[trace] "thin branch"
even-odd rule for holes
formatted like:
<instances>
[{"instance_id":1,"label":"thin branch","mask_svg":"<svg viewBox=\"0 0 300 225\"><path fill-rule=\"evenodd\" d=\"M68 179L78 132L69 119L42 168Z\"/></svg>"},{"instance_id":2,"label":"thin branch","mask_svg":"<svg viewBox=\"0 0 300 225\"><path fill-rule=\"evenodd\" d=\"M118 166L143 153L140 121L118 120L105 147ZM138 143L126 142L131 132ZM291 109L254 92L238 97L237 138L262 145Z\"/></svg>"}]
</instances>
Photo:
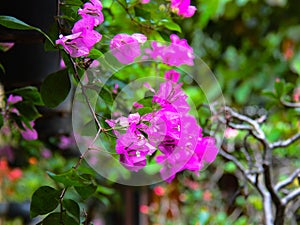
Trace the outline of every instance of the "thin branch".
<instances>
[{"instance_id":1,"label":"thin branch","mask_svg":"<svg viewBox=\"0 0 300 225\"><path fill-rule=\"evenodd\" d=\"M236 158L232 155L228 153L224 150L224 146L223 145L219 152L219 154L225 158L226 159L234 163L237 167L242 173L243 175L250 183L254 185L255 183L255 177L249 173L249 171L239 162L237 158Z\"/></svg>"},{"instance_id":2,"label":"thin branch","mask_svg":"<svg viewBox=\"0 0 300 225\"><path fill-rule=\"evenodd\" d=\"M270 166L268 162L266 162L263 164L264 174L265 184L267 189L271 195L272 201L275 203L276 207L280 207L282 204L281 200L277 193L274 189L274 187L272 182L271 175Z\"/></svg>"},{"instance_id":3,"label":"thin branch","mask_svg":"<svg viewBox=\"0 0 300 225\"><path fill-rule=\"evenodd\" d=\"M283 188L288 185L292 183L297 176L300 176L300 168L297 169L286 179L282 181L277 183L274 188L277 193L279 191Z\"/></svg>"},{"instance_id":4,"label":"thin branch","mask_svg":"<svg viewBox=\"0 0 300 225\"><path fill-rule=\"evenodd\" d=\"M266 139L265 134L262 130L260 126L258 121L252 119L244 115L240 114L236 112L232 109L226 105L225 110L228 114L229 113L230 116L235 118L243 122L245 122L250 125L241 124L237 124L232 128L239 129L248 130L252 132L252 133L257 139L262 141L264 144L268 146L269 144ZM228 125L234 125L229 122Z\"/></svg>"},{"instance_id":5,"label":"thin branch","mask_svg":"<svg viewBox=\"0 0 300 225\"><path fill-rule=\"evenodd\" d=\"M289 139L276 142L270 144L270 148L274 149L277 148L282 147L286 147L290 145L298 140L300 140L300 133L298 133L296 134L290 138Z\"/></svg>"},{"instance_id":6,"label":"thin branch","mask_svg":"<svg viewBox=\"0 0 300 225\"><path fill-rule=\"evenodd\" d=\"M282 98L280 98L280 100L281 104L288 108L300 108L300 103L296 103L290 102L287 101Z\"/></svg>"},{"instance_id":7,"label":"thin branch","mask_svg":"<svg viewBox=\"0 0 300 225\"><path fill-rule=\"evenodd\" d=\"M282 199L283 204L285 204L285 205L292 201L293 200L300 196L300 188L298 188L296 189L288 194L288 195L283 198Z\"/></svg>"}]
</instances>

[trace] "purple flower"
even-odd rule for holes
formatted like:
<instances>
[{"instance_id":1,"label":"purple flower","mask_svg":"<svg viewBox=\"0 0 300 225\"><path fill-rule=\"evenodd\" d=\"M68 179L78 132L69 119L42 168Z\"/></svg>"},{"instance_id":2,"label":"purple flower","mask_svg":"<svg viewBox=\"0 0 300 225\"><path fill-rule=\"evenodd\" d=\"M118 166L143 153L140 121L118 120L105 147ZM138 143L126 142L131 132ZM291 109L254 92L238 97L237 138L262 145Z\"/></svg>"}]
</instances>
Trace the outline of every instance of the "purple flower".
<instances>
[{"instance_id":1,"label":"purple flower","mask_svg":"<svg viewBox=\"0 0 300 225\"><path fill-rule=\"evenodd\" d=\"M71 57L75 57L86 56L89 54L90 49L83 43L82 38L81 36L80 38L81 32L77 33L66 36L60 35L58 40L56 40L56 44L59 44L63 46L65 50L69 53Z\"/></svg>"},{"instance_id":2,"label":"purple flower","mask_svg":"<svg viewBox=\"0 0 300 225\"><path fill-rule=\"evenodd\" d=\"M127 129L126 133L120 136L117 141L116 148L116 152L120 155L120 159L119 159L122 165L129 170L136 171L136 172L142 168L146 165L146 155L151 155L156 149L155 147L150 144L149 143L144 135L137 129L137 125L134 123L130 125L131 126Z\"/></svg>"},{"instance_id":3,"label":"purple flower","mask_svg":"<svg viewBox=\"0 0 300 225\"><path fill-rule=\"evenodd\" d=\"M87 56L95 44L101 40L102 37L103 36L93 29L93 28L103 22L103 15L101 11L103 5L97 0L92 0L89 2L84 4L84 9L79 9L79 13L83 18L75 23L72 29L72 34L66 36L60 35L58 40L56 40L56 44L62 45L66 51L71 55L69 56L76 58L76 57Z\"/></svg>"},{"instance_id":4,"label":"purple flower","mask_svg":"<svg viewBox=\"0 0 300 225\"><path fill-rule=\"evenodd\" d=\"M173 107L175 111L179 112L180 113L186 113L189 111L190 107L186 100L187 96L181 88L181 85L175 83L171 81L168 81L161 84L159 90L153 97L153 102L159 103L162 107L167 107L165 106Z\"/></svg>"},{"instance_id":5,"label":"purple flower","mask_svg":"<svg viewBox=\"0 0 300 225\"><path fill-rule=\"evenodd\" d=\"M11 94L10 94L8 98L7 99L7 103L10 104L14 104L23 100L24 99L20 96L15 96Z\"/></svg>"},{"instance_id":6,"label":"purple flower","mask_svg":"<svg viewBox=\"0 0 300 225\"><path fill-rule=\"evenodd\" d=\"M38 138L38 134L36 130L33 128L35 124L33 120L32 122L31 120L30 125L32 127L28 128L23 122L23 125L25 129L26 130L21 130L21 134L24 139L27 140L36 140Z\"/></svg>"},{"instance_id":7,"label":"purple flower","mask_svg":"<svg viewBox=\"0 0 300 225\"><path fill-rule=\"evenodd\" d=\"M165 79L171 80L172 81L176 83L177 82L178 82L180 75L180 73L175 70L172 69L172 70L167 71L165 74Z\"/></svg>"},{"instance_id":8,"label":"purple flower","mask_svg":"<svg viewBox=\"0 0 300 225\"><path fill-rule=\"evenodd\" d=\"M60 35L60 39L56 40L56 44L61 44L69 54L73 57L87 56L94 45L95 44L101 40L102 37L103 36L96 31L87 29L80 32L70 35L66 36Z\"/></svg>"},{"instance_id":9,"label":"purple flower","mask_svg":"<svg viewBox=\"0 0 300 225\"><path fill-rule=\"evenodd\" d=\"M59 148L62 149L67 149L71 147L74 143L75 141L73 137L65 136L64 135L60 137L60 141L58 145Z\"/></svg>"},{"instance_id":10,"label":"purple flower","mask_svg":"<svg viewBox=\"0 0 300 225\"><path fill-rule=\"evenodd\" d=\"M192 66L195 63L193 62L194 56L193 49L190 47L185 39L180 39L177 35L173 34L170 37L172 43L168 46L163 45L154 41L151 44L152 49L146 51L150 56L151 57L155 59L160 58L162 61L164 63L171 66L179 66L184 64Z\"/></svg>"},{"instance_id":11,"label":"purple flower","mask_svg":"<svg viewBox=\"0 0 300 225\"><path fill-rule=\"evenodd\" d=\"M141 54L140 44L143 44L147 39L147 37L142 34L135 34L131 35L125 34L118 34L111 40L110 44L110 48L112 52L113 55L123 64L128 64L133 62L134 61L136 57L140 56Z\"/></svg>"},{"instance_id":12,"label":"purple flower","mask_svg":"<svg viewBox=\"0 0 300 225\"><path fill-rule=\"evenodd\" d=\"M193 16L196 10L197 10L195 6L190 6L190 0L171 0L171 10L177 14L178 15L186 18L191 17Z\"/></svg>"},{"instance_id":13,"label":"purple flower","mask_svg":"<svg viewBox=\"0 0 300 225\"><path fill-rule=\"evenodd\" d=\"M86 19L88 18L92 18L95 22L95 26L97 26L103 22L104 21L104 17L101 11L102 9L102 3L98 0L92 0L89 2L85 3L83 9L79 9L78 12L78 14L82 16L82 18Z\"/></svg>"}]
</instances>

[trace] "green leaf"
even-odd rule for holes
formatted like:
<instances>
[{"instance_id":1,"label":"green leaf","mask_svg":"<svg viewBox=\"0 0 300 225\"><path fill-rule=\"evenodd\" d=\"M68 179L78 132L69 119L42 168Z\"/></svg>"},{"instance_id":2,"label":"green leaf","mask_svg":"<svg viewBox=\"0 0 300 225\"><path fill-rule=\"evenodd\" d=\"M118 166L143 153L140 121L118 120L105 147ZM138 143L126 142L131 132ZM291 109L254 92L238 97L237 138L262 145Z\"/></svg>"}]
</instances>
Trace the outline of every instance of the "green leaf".
<instances>
[{"instance_id":1,"label":"green leaf","mask_svg":"<svg viewBox=\"0 0 300 225\"><path fill-rule=\"evenodd\" d=\"M3 64L0 63L0 69L5 75L6 72L4 67Z\"/></svg>"},{"instance_id":2,"label":"green leaf","mask_svg":"<svg viewBox=\"0 0 300 225\"><path fill-rule=\"evenodd\" d=\"M47 34L46 34L40 29L36 27L29 25L26 23L14 17L8 16L2 16L4 15L0 16L0 25L1 25L7 28L21 30L35 30L39 32L45 36L50 42L54 47L54 44Z\"/></svg>"},{"instance_id":3,"label":"green leaf","mask_svg":"<svg viewBox=\"0 0 300 225\"><path fill-rule=\"evenodd\" d=\"M43 101L45 105L51 108L53 108L59 105L67 96L71 88L71 85L68 72L67 69L64 69L49 75L47 77L44 81L41 87L41 94Z\"/></svg>"},{"instance_id":4,"label":"green leaf","mask_svg":"<svg viewBox=\"0 0 300 225\"><path fill-rule=\"evenodd\" d=\"M140 108L136 111L138 111L139 115L141 115L141 116L154 111L153 110L151 107L142 107L144 108Z\"/></svg>"},{"instance_id":5,"label":"green leaf","mask_svg":"<svg viewBox=\"0 0 300 225\"><path fill-rule=\"evenodd\" d=\"M83 136L92 136L96 134L97 132L98 127L94 119L92 119L92 120L85 124L80 131L80 134Z\"/></svg>"},{"instance_id":6,"label":"green leaf","mask_svg":"<svg viewBox=\"0 0 300 225\"><path fill-rule=\"evenodd\" d=\"M23 100L27 100L31 102L36 105L43 105L43 102L40 94L37 88L32 86L28 86L26 87L20 88L10 91L10 93L17 95L19 95L23 97Z\"/></svg>"},{"instance_id":7,"label":"green leaf","mask_svg":"<svg viewBox=\"0 0 300 225\"><path fill-rule=\"evenodd\" d=\"M236 165L232 162L228 162L226 163L225 163L224 167L224 171L230 173L234 173L236 170Z\"/></svg>"},{"instance_id":8,"label":"green leaf","mask_svg":"<svg viewBox=\"0 0 300 225\"><path fill-rule=\"evenodd\" d=\"M41 115L36 108L31 102L27 101L22 101L15 104L16 107L20 113L22 115L28 119L30 121L34 120L40 117L41 117Z\"/></svg>"},{"instance_id":9,"label":"green leaf","mask_svg":"<svg viewBox=\"0 0 300 225\"><path fill-rule=\"evenodd\" d=\"M275 82L274 86L276 95L279 97L283 95L284 93L284 82L280 81L279 82Z\"/></svg>"},{"instance_id":10,"label":"green leaf","mask_svg":"<svg viewBox=\"0 0 300 225\"><path fill-rule=\"evenodd\" d=\"M39 215L43 215L48 213L52 211L58 206L59 202L60 195L60 191L48 186L43 186L41 187L35 191L32 197L30 208L30 214L31 218L35 217Z\"/></svg>"},{"instance_id":11,"label":"green leaf","mask_svg":"<svg viewBox=\"0 0 300 225\"><path fill-rule=\"evenodd\" d=\"M108 88L104 86L99 93L99 97L105 102L107 106L111 106L113 103L113 98L111 92Z\"/></svg>"},{"instance_id":12,"label":"green leaf","mask_svg":"<svg viewBox=\"0 0 300 225\"><path fill-rule=\"evenodd\" d=\"M161 25L170 30L180 32L181 34L182 30L181 32L181 27L176 23L171 20L164 20L160 22L159 25Z\"/></svg>"},{"instance_id":13,"label":"green leaf","mask_svg":"<svg viewBox=\"0 0 300 225\"><path fill-rule=\"evenodd\" d=\"M77 186L75 188L78 194L80 195L83 200L87 200L86 199L94 194L97 188L95 185L91 184L86 186L81 187Z\"/></svg>"},{"instance_id":14,"label":"green leaf","mask_svg":"<svg viewBox=\"0 0 300 225\"><path fill-rule=\"evenodd\" d=\"M92 182L86 179L85 179L79 175L78 175L74 169L73 169L61 174L55 174L51 172L47 172L50 177L51 178L55 181L62 184L67 187L70 186L85 186L90 184Z\"/></svg>"},{"instance_id":15,"label":"green leaf","mask_svg":"<svg viewBox=\"0 0 300 225\"><path fill-rule=\"evenodd\" d=\"M277 99L276 100L278 99L274 92L269 90L264 90L262 93L263 95L269 97L273 99Z\"/></svg>"},{"instance_id":16,"label":"green leaf","mask_svg":"<svg viewBox=\"0 0 300 225\"><path fill-rule=\"evenodd\" d=\"M86 57L93 59L97 59L103 56L103 53L100 51L96 49L91 49L91 50L88 56Z\"/></svg>"},{"instance_id":17,"label":"green leaf","mask_svg":"<svg viewBox=\"0 0 300 225\"><path fill-rule=\"evenodd\" d=\"M43 225L62 225L60 224L67 225L77 225L81 224L67 214L63 213L56 212L48 215L41 223Z\"/></svg>"},{"instance_id":18,"label":"green leaf","mask_svg":"<svg viewBox=\"0 0 300 225\"><path fill-rule=\"evenodd\" d=\"M114 189L103 186L100 186L100 184L97 188L97 193L99 193L107 195L111 195L115 193Z\"/></svg>"},{"instance_id":19,"label":"green leaf","mask_svg":"<svg viewBox=\"0 0 300 225\"><path fill-rule=\"evenodd\" d=\"M80 208L78 204L78 203L73 200L69 199L64 199L63 202L63 206L67 211L70 215L72 215L77 222L81 221L80 220Z\"/></svg>"},{"instance_id":20,"label":"green leaf","mask_svg":"<svg viewBox=\"0 0 300 225\"><path fill-rule=\"evenodd\" d=\"M135 16L144 18L145 19L150 20L151 18L151 14L148 10L147 12L146 10L139 7L135 7L134 9L135 13Z\"/></svg>"},{"instance_id":21,"label":"green leaf","mask_svg":"<svg viewBox=\"0 0 300 225\"><path fill-rule=\"evenodd\" d=\"M291 70L296 73L300 76L300 53L298 53L293 59L290 66Z\"/></svg>"},{"instance_id":22,"label":"green leaf","mask_svg":"<svg viewBox=\"0 0 300 225\"><path fill-rule=\"evenodd\" d=\"M3 116L4 115L0 114L0 128L3 126L4 122Z\"/></svg>"},{"instance_id":23,"label":"green leaf","mask_svg":"<svg viewBox=\"0 0 300 225\"><path fill-rule=\"evenodd\" d=\"M10 16L0 16L0 24L5 27L12 29L25 30L37 30L38 28L31 26L27 24L22 21Z\"/></svg>"}]
</instances>

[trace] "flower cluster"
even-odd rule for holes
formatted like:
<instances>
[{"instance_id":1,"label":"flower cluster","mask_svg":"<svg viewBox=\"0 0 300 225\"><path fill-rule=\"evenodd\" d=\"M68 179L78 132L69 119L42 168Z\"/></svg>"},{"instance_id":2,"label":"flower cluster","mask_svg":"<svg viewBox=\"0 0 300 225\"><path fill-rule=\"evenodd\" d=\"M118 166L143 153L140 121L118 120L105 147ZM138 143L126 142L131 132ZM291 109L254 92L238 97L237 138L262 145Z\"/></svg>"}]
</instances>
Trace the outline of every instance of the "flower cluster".
<instances>
[{"instance_id":1,"label":"flower cluster","mask_svg":"<svg viewBox=\"0 0 300 225\"><path fill-rule=\"evenodd\" d=\"M17 103L22 101L24 99L20 96L9 95L9 96L7 99L7 111L2 113L4 113L4 118L8 121L11 114L15 114L16 116L20 116L20 114L18 110L15 106ZM35 140L38 138L38 134L36 130L33 128L35 124L35 122L33 121L29 121L29 122L25 124L23 121L20 125L24 128L19 130L22 136L25 140ZM6 134L10 133L10 129L9 124L6 124L6 125L2 127L2 131L5 135ZM14 122L13 127L21 127L14 123L17 123L15 122Z\"/></svg>"},{"instance_id":2,"label":"flower cluster","mask_svg":"<svg viewBox=\"0 0 300 225\"><path fill-rule=\"evenodd\" d=\"M117 136L116 151L120 156L119 159L122 165L129 170L137 171L143 168L147 163L147 156L160 152L155 158L156 162L162 165L161 174L162 178L168 182L172 181L177 173L186 170L197 172L203 167L204 162L211 162L216 158L217 150L213 137L203 137L201 128L194 117L189 114L190 107L186 100L187 96L181 88L181 84L177 84L179 73L173 70L165 73L165 78L170 79L161 84L157 92L146 84L150 91L154 92L152 102L158 106L160 110L153 110L153 112L141 116L137 113L131 114L127 117L120 117L114 120L105 120L114 130L115 135ZM125 130L125 133L120 133L118 129Z\"/></svg>"},{"instance_id":3,"label":"flower cluster","mask_svg":"<svg viewBox=\"0 0 300 225\"><path fill-rule=\"evenodd\" d=\"M146 42L147 38L145 35L137 33L131 35L120 33L122 34L118 34L111 40L110 45L110 49L112 53L118 60L119 61L124 64L128 64L134 62L135 58L140 56L141 54L140 44L142 44Z\"/></svg>"},{"instance_id":4,"label":"flower cluster","mask_svg":"<svg viewBox=\"0 0 300 225\"><path fill-rule=\"evenodd\" d=\"M85 3L83 9L78 9L78 13L83 18L75 23L72 29L72 34L65 36L61 34L58 40L56 40L56 44L59 44L63 46L65 50L69 53L71 57L87 56L95 44L101 40L102 35L93 29L104 21L103 15L101 11L103 6L99 0L90 0L90 2Z\"/></svg>"},{"instance_id":5,"label":"flower cluster","mask_svg":"<svg viewBox=\"0 0 300 225\"><path fill-rule=\"evenodd\" d=\"M191 6L190 4L190 0L171 0L171 10L178 15L186 18L191 17L193 16L196 10L197 10L195 6Z\"/></svg>"},{"instance_id":6,"label":"flower cluster","mask_svg":"<svg viewBox=\"0 0 300 225\"><path fill-rule=\"evenodd\" d=\"M195 57L194 55L193 48L189 46L186 40L187 39L180 39L177 35L174 34L170 35L171 43L169 46L163 45L155 41L154 40L151 44L152 49L146 49L146 53L148 53L152 59L161 59L163 63L172 66L179 66L185 64L190 66L195 65L193 61Z\"/></svg>"},{"instance_id":7,"label":"flower cluster","mask_svg":"<svg viewBox=\"0 0 300 225\"><path fill-rule=\"evenodd\" d=\"M171 43L170 45L164 45L155 41L151 41L151 49L145 49L145 53L144 58L160 59L163 63L172 66L179 66L185 64L190 66L194 65L194 57L193 47L189 46L186 39L180 39L176 34L170 35ZM124 64L128 64L134 62L134 60L142 54L141 50L140 45L146 42L147 37L142 34L134 34L130 35L126 34L118 34L111 40L110 44L110 48L113 54L118 60L120 62Z\"/></svg>"}]
</instances>

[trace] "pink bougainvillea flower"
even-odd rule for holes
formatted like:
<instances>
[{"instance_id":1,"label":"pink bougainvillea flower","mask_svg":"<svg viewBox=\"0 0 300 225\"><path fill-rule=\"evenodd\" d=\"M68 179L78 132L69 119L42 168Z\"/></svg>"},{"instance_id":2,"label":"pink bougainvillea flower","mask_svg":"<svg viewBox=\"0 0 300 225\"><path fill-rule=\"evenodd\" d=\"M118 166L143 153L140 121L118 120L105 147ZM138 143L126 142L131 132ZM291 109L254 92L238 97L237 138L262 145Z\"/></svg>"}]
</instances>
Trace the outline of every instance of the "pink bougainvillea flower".
<instances>
[{"instance_id":1,"label":"pink bougainvillea flower","mask_svg":"<svg viewBox=\"0 0 300 225\"><path fill-rule=\"evenodd\" d=\"M66 36L60 35L58 40L56 40L56 44L62 45L66 51L71 55L69 56L76 58L76 57L87 56L95 44L101 40L102 37L103 36L93 29L93 28L103 22L103 15L101 11L102 5L100 1L96 0L92 0L89 2L85 3L83 9L79 9L79 13L83 18L75 23L72 29L72 34Z\"/></svg>"},{"instance_id":2,"label":"pink bougainvillea flower","mask_svg":"<svg viewBox=\"0 0 300 225\"><path fill-rule=\"evenodd\" d=\"M133 106L135 109L143 108L144 106L141 104L137 102L135 102L134 101Z\"/></svg>"},{"instance_id":3,"label":"pink bougainvillea flower","mask_svg":"<svg viewBox=\"0 0 300 225\"><path fill-rule=\"evenodd\" d=\"M21 134L24 139L27 140L36 140L38 138L38 134L36 130L33 128L35 124L34 121L31 121L30 124L31 128L28 128L23 122L24 129L25 127L25 130L21 130Z\"/></svg>"},{"instance_id":4,"label":"pink bougainvillea flower","mask_svg":"<svg viewBox=\"0 0 300 225\"><path fill-rule=\"evenodd\" d=\"M71 147L75 142L74 138L71 136L66 136L64 135L60 137L60 141L58 145L59 148L62 149L67 149Z\"/></svg>"},{"instance_id":5,"label":"pink bougainvillea flower","mask_svg":"<svg viewBox=\"0 0 300 225\"><path fill-rule=\"evenodd\" d=\"M177 82L178 82L180 75L180 73L175 70L172 69L172 70L167 71L165 74L165 78L172 81L176 83Z\"/></svg>"},{"instance_id":6,"label":"pink bougainvillea flower","mask_svg":"<svg viewBox=\"0 0 300 225\"><path fill-rule=\"evenodd\" d=\"M69 53L71 57L75 57L86 56L88 55L90 50L89 49L83 42L81 37L80 36L82 32L78 32L80 33L73 34L66 36L60 35L58 40L56 40L56 44L59 44L63 46L65 50Z\"/></svg>"},{"instance_id":7,"label":"pink bougainvillea flower","mask_svg":"<svg viewBox=\"0 0 300 225\"><path fill-rule=\"evenodd\" d=\"M173 66L179 66L184 64L192 66L194 63L193 61L195 57L194 56L193 49L190 47L185 39L180 39L177 35L173 34L170 37L170 38L172 42L169 46L163 45L154 41L151 44L152 49L146 51L152 58L156 59L158 58L162 60L162 62L168 65Z\"/></svg>"},{"instance_id":8,"label":"pink bougainvillea flower","mask_svg":"<svg viewBox=\"0 0 300 225\"><path fill-rule=\"evenodd\" d=\"M15 44L14 42L0 42L0 50L4 52L5 52L11 49Z\"/></svg>"},{"instance_id":9,"label":"pink bougainvillea flower","mask_svg":"<svg viewBox=\"0 0 300 225\"><path fill-rule=\"evenodd\" d=\"M190 6L190 0L171 0L171 10L178 15L186 18L191 17L193 16L196 10L197 10L195 6Z\"/></svg>"},{"instance_id":10,"label":"pink bougainvillea flower","mask_svg":"<svg viewBox=\"0 0 300 225\"><path fill-rule=\"evenodd\" d=\"M171 81L168 81L161 84L159 90L153 97L153 102L159 103L162 107L165 107L171 105L170 107L173 107L177 112L182 113L187 113L190 109L190 107L186 100L187 96L181 88L181 84L177 84Z\"/></svg>"},{"instance_id":11,"label":"pink bougainvillea flower","mask_svg":"<svg viewBox=\"0 0 300 225\"><path fill-rule=\"evenodd\" d=\"M7 99L7 103L10 104L14 104L23 100L24 99L20 96L15 96L11 94Z\"/></svg>"},{"instance_id":12,"label":"pink bougainvillea flower","mask_svg":"<svg viewBox=\"0 0 300 225\"><path fill-rule=\"evenodd\" d=\"M121 33L123 34L118 34L111 40L110 45L110 49L112 53L118 60L120 62L123 64L127 64L132 63L135 59L137 57L141 55L140 43L141 44L143 44L147 39L146 35L140 34L135 34L131 35L125 34Z\"/></svg>"},{"instance_id":13,"label":"pink bougainvillea flower","mask_svg":"<svg viewBox=\"0 0 300 225\"><path fill-rule=\"evenodd\" d=\"M87 18L92 18L95 22L95 26L97 26L103 22L104 21L104 17L102 11L101 13L102 8L102 4L100 1L96 0L92 0L89 2L85 3L83 9L79 9L78 12L78 14L82 16L82 18L86 19Z\"/></svg>"},{"instance_id":14,"label":"pink bougainvillea flower","mask_svg":"<svg viewBox=\"0 0 300 225\"><path fill-rule=\"evenodd\" d=\"M156 149L155 147L148 143L148 142L144 135L137 129L137 125L134 123L132 123L127 130L126 133L120 136L117 141L116 148L116 152L120 155L120 159L119 159L122 165L129 170L133 171L137 171L136 172L142 168L146 165L146 155L151 155Z\"/></svg>"},{"instance_id":15,"label":"pink bougainvillea flower","mask_svg":"<svg viewBox=\"0 0 300 225\"><path fill-rule=\"evenodd\" d=\"M94 26L95 28L95 23L94 19L90 18L86 18L84 19L78 20L74 25L72 29L72 32L73 34L85 31L86 30L93 30Z\"/></svg>"},{"instance_id":16,"label":"pink bougainvillea flower","mask_svg":"<svg viewBox=\"0 0 300 225\"><path fill-rule=\"evenodd\" d=\"M102 36L97 31L91 30L85 30L81 32L66 36L60 35L60 39L56 40L56 44L61 44L69 54L73 57L87 56L94 45L95 44L101 40Z\"/></svg>"},{"instance_id":17,"label":"pink bougainvillea flower","mask_svg":"<svg viewBox=\"0 0 300 225\"><path fill-rule=\"evenodd\" d=\"M147 4L151 1L149 0L140 0L140 3L143 4Z\"/></svg>"}]
</instances>

